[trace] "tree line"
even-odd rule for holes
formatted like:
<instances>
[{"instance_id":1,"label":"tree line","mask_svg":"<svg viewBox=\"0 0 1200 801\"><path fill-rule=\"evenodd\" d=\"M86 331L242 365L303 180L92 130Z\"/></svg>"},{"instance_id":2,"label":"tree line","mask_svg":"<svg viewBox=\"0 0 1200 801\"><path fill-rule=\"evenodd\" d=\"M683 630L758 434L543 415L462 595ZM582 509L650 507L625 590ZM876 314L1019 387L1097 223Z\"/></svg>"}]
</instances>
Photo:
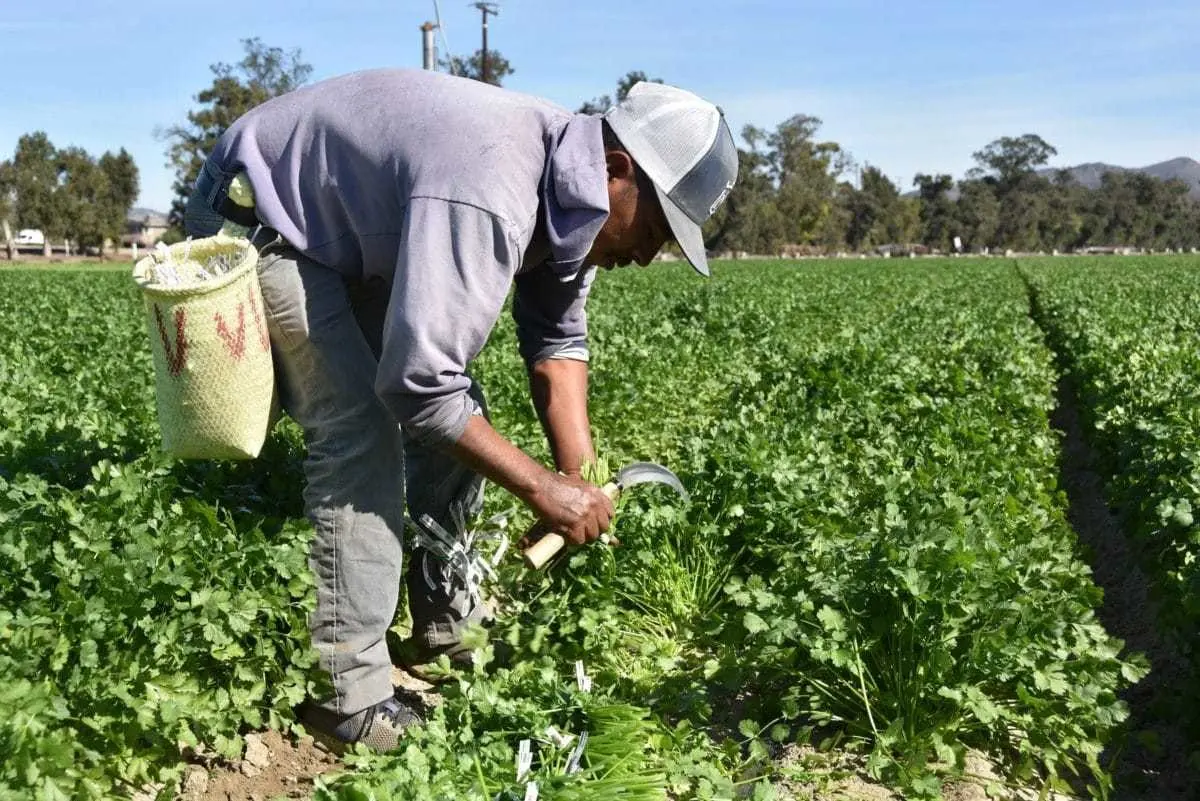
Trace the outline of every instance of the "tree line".
<instances>
[{"instance_id":1,"label":"tree line","mask_svg":"<svg viewBox=\"0 0 1200 801\"><path fill-rule=\"evenodd\" d=\"M1188 197L1189 186L1180 180L1166 181L1136 172L1110 171L1095 190L1081 185L1065 170L1047 172L1042 168L1057 151L1037 134L998 138L973 154L975 165L961 181L945 174L917 174L913 193L906 194L879 169L869 164L859 168L837 143L818 140L819 119L798 114L768 132L748 125L741 134L750 147L740 151L741 169L738 186L705 232L710 249L766 254L868 250L885 245L906 247L917 244L936 252L1069 251L1090 247L1128 246L1149 249L1180 249L1200 246L1200 205Z\"/></svg>"},{"instance_id":2,"label":"tree line","mask_svg":"<svg viewBox=\"0 0 1200 801\"><path fill-rule=\"evenodd\" d=\"M133 158L124 148L94 157L78 146L56 147L44 131L20 136L12 159L0 162L0 221L8 230L3 232L5 241L12 229L37 229L43 232L45 253L49 254L52 241L69 241L82 249L94 249L102 254L107 242L118 244L126 228L126 217L139 192L139 173Z\"/></svg>"},{"instance_id":3,"label":"tree line","mask_svg":"<svg viewBox=\"0 0 1200 801\"><path fill-rule=\"evenodd\" d=\"M1093 246L1129 246L1155 249L1200 247L1200 204L1188 198L1188 185L1132 172L1109 172L1096 190L1082 186L1065 171L1047 172L1043 168L1058 151L1036 134L1000 137L973 154L975 165L961 180L945 174L917 174L911 187L899 187L876 165L858 163L838 143L820 138L821 119L798 113L770 129L747 125L741 131L739 183L704 230L709 251L773 255L791 255L920 246L936 252L1029 251L1067 251ZM0 220L14 219L18 228L40 228L53 239L70 238L85 247L119 239L127 212L137 194L137 168L125 150L94 159L79 148L56 149L42 132L22 136L13 159L0 164ZM214 63L212 83L195 96L196 106L183 122L158 131L175 176L169 242L181 238L184 205L204 159L226 128L252 107L305 84L313 70L297 50L286 51L254 39L243 40L244 57L237 64ZM615 93L582 102L577 111L597 114L622 99L638 80L658 80L632 70L618 80ZM481 81L484 54L477 50L471 57L442 59L442 69ZM515 69L498 51L488 49L488 82L499 86Z\"/></svg>"}]
</instances>

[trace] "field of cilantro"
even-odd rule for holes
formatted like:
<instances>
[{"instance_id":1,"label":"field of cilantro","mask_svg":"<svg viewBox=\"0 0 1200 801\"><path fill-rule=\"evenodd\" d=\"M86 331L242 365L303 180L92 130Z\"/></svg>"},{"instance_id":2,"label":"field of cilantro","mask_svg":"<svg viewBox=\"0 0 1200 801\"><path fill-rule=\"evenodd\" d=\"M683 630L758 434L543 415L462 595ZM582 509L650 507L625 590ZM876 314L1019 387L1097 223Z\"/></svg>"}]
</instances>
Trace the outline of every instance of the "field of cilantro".
<instances>
[{"instance_id":1,"label":"field of cilantro","mask_svg":"<svg viewBox=\"0 0 1200 801\"><path fill-rule=\"evenodd\" d=\"M1078 270L1063 270L1046 260L1022 263L1021 270L1028 278L1037 315L1070 378L1095 449L1097 468L1105 482L1106 501L1120 519L1149 586L1162 633L1177 664L1166 699L1181 720L1184 735L1192 744L1191 761L1200 765L1200 654L1195 641L1200 625L1200 465L1200 283L1196 258L1177 257L1142 260L1132 269L1120 260L1094 260Z\"/></svg>"},{"instance_id":2,"label":"field of cilantro","mask_svg":"<svg viewBox=\"0 0 1200 801\"><path fill-rule=\"evenodd\" d=\"M623 547L580 550L546 573L528 573L510 556L493 588L507 614L491 634L501 658L446 686L441 703L396 756L350 756L349 771L318 786L318 799L520 799L535 780L544 799L783 798L805 768L778 759L793 742L857 753L867 774L913 798L936 797L973 751L986 754L1013 787L1059 786L1103 796L1111 783L1101 751L1119 735L1128 710L1117 695L1146 673L1145 660L1122 650L1095 617L1101 596L1069 524L1059 481L1059 438L1050 423L1059 368L1030 303L1032 286L1052 345L1099 343L1070 351L1101 432L1112 431L1113 502L1133 510L1167 555L1187 552L1191 510L1200 507L1193 468L1162 456L1196 443L1183 408L1197 367L1182 347L1200 323L1195 290L1175 294L1176 322L1104 265L1070 261L1071 268L967 260L717 264L708 282L675 265L601 275L591 301L593 423L604 462L653 459L677 471L693 496L686 508L660 489L640 488L624 497L615 527ZM183 770L181 754L198 745L235 758L245 731L290 725L293 705L317 685L304 619L311 602L300 496L300 432L282 423L259 459L249 463L172 463L158 453L152 369L139 297L126 271L0 270L0 687L0 796L54 799L119 797L158 780L169 798ZM535 454L546 455L507 319L476 365L498 428ZM1195 576L1166 559L1161 576L1183 624L1195 627ZM1101 299L1084 315L1078 300L1101 280L1139 318L1122 317ZM508 513L510 533L522 531L530 516L493 488L485 516ZM1115 377L1103 363L1142 342L1145 366ZM565 769L577 741L557 744L550 729L589 736L576 773ZM519 781L513 767L522 738L533 743L532 769ZM1161 262L1162 286L1188 265ZM587 693L575 683L578 660L593 681ZM1175 392L1173 407L1138 382ZM1176 351L1155 350L1171 330Z\"/></svg>"}]
</instances>

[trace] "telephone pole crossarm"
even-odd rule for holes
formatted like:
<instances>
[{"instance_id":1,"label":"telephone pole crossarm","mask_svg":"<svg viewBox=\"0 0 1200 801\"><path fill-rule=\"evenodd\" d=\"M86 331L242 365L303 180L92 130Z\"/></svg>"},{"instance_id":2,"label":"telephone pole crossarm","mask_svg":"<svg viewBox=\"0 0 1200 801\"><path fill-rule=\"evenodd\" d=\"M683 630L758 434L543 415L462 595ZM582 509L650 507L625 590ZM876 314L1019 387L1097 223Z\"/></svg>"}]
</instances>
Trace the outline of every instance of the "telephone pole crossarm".
<instances>
[{"instance_id":1,"label":"telephone pole crossarm","mask_svg":"<svg viewBox=\"0 0 1200 801\"><path fill-rule=\"evenodd\" d=\"M479 1L472 4L476 8L480 10L482 19L482 42L480 78L485 83L489 83L488 15L499 16L499 3Z\"/></svg>"}]
</instances>

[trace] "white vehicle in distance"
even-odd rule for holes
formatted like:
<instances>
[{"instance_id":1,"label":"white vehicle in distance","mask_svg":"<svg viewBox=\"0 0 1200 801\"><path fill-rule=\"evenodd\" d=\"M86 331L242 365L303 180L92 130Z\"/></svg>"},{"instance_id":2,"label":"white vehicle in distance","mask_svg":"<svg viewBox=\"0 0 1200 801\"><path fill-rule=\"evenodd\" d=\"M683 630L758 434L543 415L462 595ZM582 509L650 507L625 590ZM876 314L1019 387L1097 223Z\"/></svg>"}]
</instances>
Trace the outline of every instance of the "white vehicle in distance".
<instances>
[{"instance_id":1,"label":"white vehicle in distance","mask_svg":"<svg viewBox=\"0 0 1200 801\"><path fill-rule=\"evenodd\" d=\"M14 240L14 244L21 246L43 246L46 242L42 231L35 229L23 229L18 232Z\"/></svg>"}]
</instances>

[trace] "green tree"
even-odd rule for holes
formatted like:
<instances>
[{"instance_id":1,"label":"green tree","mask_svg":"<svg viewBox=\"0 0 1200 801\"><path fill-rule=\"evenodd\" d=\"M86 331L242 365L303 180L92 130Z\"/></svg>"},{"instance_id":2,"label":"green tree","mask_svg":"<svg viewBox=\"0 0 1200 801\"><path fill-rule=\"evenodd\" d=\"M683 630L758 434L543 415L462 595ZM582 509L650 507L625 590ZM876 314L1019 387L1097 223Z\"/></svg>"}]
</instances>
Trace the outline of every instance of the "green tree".
<instances>
[{"instance_id":1,"label":"green tree","mask_svg":"<svg viewBox=\"0 0 1200 801\"><path fill-rule=\"evenodd\" d=\"M978 164L967 177L991 177L1003 192L1012 189L1024 178L1046 164L1051 156L1057 155L1057 150L1036 134L1025 134L1018 137L1005 136L993 141L981 150L974 153L973 158Z\"/></svg>"},{"instance_id":2,"label":"green tree","mask_svg":"<svg viewBox=\"0 0 1200 801\"><path fill-rule=\"evenodd\" d=\"M1036 174L1037 168L1044 166L1057 150L1036 134L1025 134L1018 137L1001 137L973 154L977 166L968 173L968 177L979 180L994 187L999 210L994 240L996 246L1028 251L1043 247L1041 232L1045 224L1048 211L1049 182Z\"/></svg>"},{"instance_id":3,"label":"green tree","mask_svg":"<svg viewBox=\"0 0 1200 801\"><path fill-rule=\"evenodd\" d=\"M837 194L837 207L840 211L841 228L845 245L852 250L859 250L874 244L871 240L871 233L883 211L874 197L847 182L843 182L839 187Z\"/></svg>"},{"instance_id":4,"label":"green tree","mask_svg":"<svg viewBox=\"0 0 1200 801\"><path fill-rule=\"evenodd\" d=\"M15 195L13 184L12 165L10 161L2 161L0 165L0 233L3 237L6 250L6 256L10 261L14 256L12 241L12 219L15 203Z\"/></svg>"},{"instance_id":5,"label":"green tree","mask_svg":"<svg viewBox=\"0 0 1200 801\"><path fill-rule=\"evenodd\" d=\"M439 59L439 66L452 74L483 82L483 50L479 49L470 57L466 59L457 56ZM489 47L487 65L487 83L496 86L501 86L504 79L515 72L508 60L496 50Z\"/></svg>"},{"instance_id":6,"label":"green tree","mask_svg":"<svg viewBox=\"0 0 1200 801\"><path fill-rule=\"evenodd\" d=\"M1071 250L1082 244L1085 222L1084 213L1088 203L1088 190L1074 181L1066 170L1059 170L1044 192L1046 205L1046 213L1040 225L1040 237L1043 250Z\"/></svg>"},{"instance_id":7,"label":"green tree","mask_svg":"<svg viewBox=\"0 0 1200 801\"><path fill-rule=\"evenodd\" d=\"M618 80L614 97L606 94L597 97L583 103L578 110L578 113L589 114L601 114L609 108L625 99L633 86L640 82L664 83L661 78L649 78L645 72L634 69Z\"/></svg>"},{"instance_id":8,"label":"green tree","mask_svg":"<svg viewBox=\"0 0 1200 801\"><path fill-rule=\"evenodd\" d=\"M13 186L12 167L11 161L0 162L0 220L8 221L13 212L15 194Z\"/></svg>"},{"instance_id":9,"label":"green tree","mask_svg":"<svg viewBox=\"0 0 1200 801\"><path fill-rule=\"evenodd\" d=\"M199 107L188 113L186 124L171 126L160 135L168 142L167 157L177 176L173 185L175 196L169 218L174 226L181 227L184 207L203 162L219 138L232 123L252 108L303 85L311 74L312 66L302 61L299 49L287 52L277 47L268 47L257 38L241 40L246 55L236 64L217 63L210 67L214 77L212 84L194 97Z\"/></svg>"},{"instance_id":10,"label":"green tree","mask_svg":"<svg viewBox=\"0 0 1200 801\"><path fill-rule=\"evenodd\" d=\"M1158 241L1160 246L1176 249L1200 246L1200 204L1192 200L1188 195L1190 188L1181 180L1162 181L1160 206L1162 215L1162 230Z\"/></svg>"},{"instance_id":11,"label":"green tree","mask_svg":"<svg viewBox=\"0 0 1200 801\"><path fill-rule=\"evenodd\" d=\"M919 242L922 228L921 223L921 204L916 198L904 197L899 197L887 220L889 240L897 243L908 244Z\"/></svg>"},{"instance_id":12,"label":"green tree","mask_svg":"<svg viewBox=\"0 0 1200 801\"><path fill-rule=\"evenodd\" d=\"M910 237L910 226L906 207L895 184L877 167L866 165L861 172L859 189L846 185L843 203L848 213L845 240L848 246L855 250L886 243L907 243Z\"/></svg>"},{"instance_id":13,"label":"green tree","mask_svg":"<svg viewBox=\"0 0 1200 801\"><path fill-rule=\"evenodd\" d=\"M8 205L8 211L0 207L0 221L12 216L18 228L40 229L46 237L45 253L49 254L51 242L70 238L78 247L102 250L106 239L117 242L124 229L125 217L138 192L138 172L132 158L123 148L116 154L107 151L98 161L80 147L56 148L43 131L21 136L13 159L0 165L0 206Z\"/></svg>"},{"instance_id":14,"label":"green tree","mask_svg":"<svg viewBox=\"0 0 1200 801\"><path fill-rule=\"evenodd\" d=\"M811 241L812 245L827 253L841 252L855 247L849 243L854 222L855 206L858 196L858 191L850 181L841 181L836 185L828 211L822 218Z\"/></svg>"},{"instance_id":15,"label":"green tree","mask_svg":"<svg viewBox=\"0 0 1200 801\"><path fill-rule=\"evenodd\" d=\"M847 166L847 157L836 142L817 142L815 136L821 124L821 119L799 113L781 123L769 134L753 129L754 139L751 143L754 149L759 141L765 141L769 172L777 188L776 204L786 223L785 235L788 242L800 244L815 244L826 219L833 211L837 179Z\"/></svg>"},{"instance_id":16,"label":"green tree","mask_svg":"<svg viewBox=\"0 0 1200 801\"><path fill-rule=\"evenodd\" d=\"M977 251L995 246L995 235L999 224L1000 206L992 184L979 180L967 180L959 183L960 193L956 209L957 228L963 241L964 249L968 251Z\"/></svg>"},{"instance_id":17,"label":"green tree","mask_svg":"<svg viewBox=\"0 0 1200 801\"><path fill-rule=\"evenodd\" d=\"M45 236L44 254L50 256L51 238L60 239L66 234L65 216L61 204L62 197L58 191L58 152L44 132L39 131L20 136L11 164L11 183L15 198L15 219L17 229L39 229Z\"/></svg>"},{"instance_id":18,"label":"green tree","mask_svg":"<svg viewBox=\"0 0 1200 801\"><path fill-rule=\"evenodd\" d=\"M955 206L949 195L954 186L954 179L948 174L931 175L920 173L914 177L914 186L918 188L920 231L919 240L928 247L945 252L950 250L953 242Z\"/></svg>"},{"instance_id":19,"label":"green tree","mask_svg":"<svg viewBox=\"0 0 1200 801\"><path fill-rule=\"evenodd\" d=\"M998 225L995 237L998 246L1025 252L1043 249L1041 233L1049 218L1049 197L1051 186L1047 180L1029 171L1006 188L997 184L997 198L1000 206Z\"/></svg>"},{"instance_id":20,"label":"green tree","mask_svg":"<svg viewBox=\"0 0 1200 801\"><path fill-rule=\"evenodd\" d=\"M113 242L114 246L119 246L122 235L125 233L127 216L139 193L140 187L139 171L132 156L122 147L116 154L107 151L98 159L98 168L105 177L107 184L107 189L103 198L104 212L103 228L104 236Z\"/></svg>"},{"instance_id":21,"label":"green tree","mask_svg":"<svg viewBox=\"0 0 1200 801\"><path fill-rule=\"evenodd\" d=\"M1197 217L1197 204L1187 198L1188 187L1180 181L1165 181L1140 173L1115 171L1104 174L1100 188L1093 193L1089 217L1088 244L1103 245L1129 245L1146 248L1185 247L1194 246L1197 241L1197 230L1192 227Z\"/></svg>"},{"instance_id":22,"label":"green tree","mask_svg":"<svg viewBox=\"0 0 1200 801\"><path fill-rule=\"evenodd\" d=\"M58 175L58 206L62 212L65 237L73 242L79 249L102 248L108 227L109 203L109 189L108 178L89 154L81 148L72 146L58 151L57 165Z\"/></svg>"},{"instance_id":23,"label":"green tree","mask_svg":"<svg viewBox=\"0 0 1200 801\"><path fill-rule=\"evenodd\" d=\"M13 213L15 204L15 191L13 185L12 164L10 160L0 161L0 222L12 223L11 217Z\"/></svg>"}]
</instances>

